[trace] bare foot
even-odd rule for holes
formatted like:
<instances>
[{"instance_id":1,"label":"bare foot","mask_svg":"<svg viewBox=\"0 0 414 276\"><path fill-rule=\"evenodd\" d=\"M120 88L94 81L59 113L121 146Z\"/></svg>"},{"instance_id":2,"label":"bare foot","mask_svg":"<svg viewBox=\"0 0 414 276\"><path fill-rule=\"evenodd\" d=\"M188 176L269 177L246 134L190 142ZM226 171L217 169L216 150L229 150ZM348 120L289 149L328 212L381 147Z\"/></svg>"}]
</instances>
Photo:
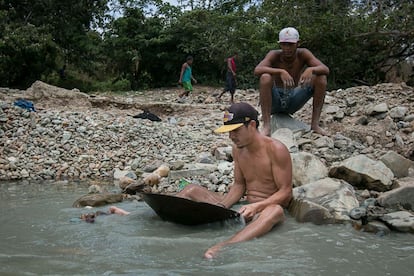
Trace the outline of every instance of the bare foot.
<instances>
[{"instance_id":1,"label":"bare foot","mask_svg":"<svg viewBox=\"0 0 414 276\"><path fill-rule=\"evenodd\" d=\"M324 136L329 136L328 132L327 132L318 126L310 128L314 131L314 132Z\"/></svg>"},{"instance_id":2,"label":"bare foot","mask_svg":"<svg viewBox=\"0 0 414 276\"><path fill-rule=\"evenodd\" d=\"M109 209L109 210L111 214L126 215L130 214L130 212L128 212L122 209L115 206L111 206Z\"/></svg>"},{"instance_id":3,"label":"bare foot","mask_svg":"<svg viewBox=\"0 0 414 276\"><path fill-rule=\"evenodd\" d=\"M204 257L208 259L212 259L216 257L219 251L223 246L224 245L220 243L210 248L205 252Z\"/></svg>"}]
</instances>

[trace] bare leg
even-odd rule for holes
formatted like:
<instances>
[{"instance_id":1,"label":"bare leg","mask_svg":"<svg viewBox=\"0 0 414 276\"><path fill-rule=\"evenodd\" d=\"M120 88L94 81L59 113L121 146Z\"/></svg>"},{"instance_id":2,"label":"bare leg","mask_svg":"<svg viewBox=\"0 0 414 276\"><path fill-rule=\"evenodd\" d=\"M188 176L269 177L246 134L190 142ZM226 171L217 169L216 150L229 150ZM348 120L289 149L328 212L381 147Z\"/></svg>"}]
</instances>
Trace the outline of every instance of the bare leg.
<instances>
[{"instance_id":1,"label":"bare leg","mask_svg":"<svg viewBox=\"0 0 414 276\"><path fill-rule=\"evenodd\" d=\"M261 212L259 217L253 221L244 228L229 239L223 242L221 242L208 249L205 253L204 257L210 259L216 257L221 248L227 245L240 242L246 241L263 235L270 231L276 224L284 220L284 212L283 208L279 205L272 205L267 207Z\"/></svg>"},{"instance_id":2,"label":"bare leg","mask_svg":"<svg viewBox=\"0 0 414 276\"><path fill-rule=\"evenodd\" d=\"M319 125L320 117L322 109L324 102L325 94L327 83L327 79L325 75L320 75L322 76L316 76L313 82L314 87L313 104L312 119L311 124L311 128L313 131L322 135L327 135L327 132L322 129Z\"/></svg>"},{"instance_id":3,"label":"bare leg","mask_svg":"<svg viewBox=\"0 0 414 276\"><path fill-rule=\"evenodd\" d=\"M262 129L262 133L267 136L270 136L271 134L270 117L271 119L271 109L272 101L271 90L273 86L273 79L272 75L268 74L263 74L260 76L259 87L260 103L262 115L263 125Z\"/></svg>"},{"instance_id":4,"label":"bare leg","mask_svg":"<svg viewBox=\"0 0 414 276\"><path fill-rule=\"evenodd\" d=\"M217 101L218 99L219 101L222 96L226 91L227 90L223 90L217 97Z\"/></svg>"},{"instance_id":5,"label":"bare leg","mask_svg":"<svg viewBox=\"0 0 414 276\"><path fill-rule=\"evenodd\" d=\"M199 185L194 184L190 184L186 186L183 190L176 194L176 196L185 198L200 202L204 202L212 204L216 204L221 201L224 196L220 194L210 191L207 189Z\"/></svg>"},{"instance_id":6,"label":"bare leg","mask_svg":"<svg viewBox=\"0 0 414 276\"><path fill-rule=\"evenodd\" d=\"M122 209L115 206L111 206L109 209L109 210L111 214L126 215L130 214L130 212L128 212Z\"/></svg>"}]
</instances>

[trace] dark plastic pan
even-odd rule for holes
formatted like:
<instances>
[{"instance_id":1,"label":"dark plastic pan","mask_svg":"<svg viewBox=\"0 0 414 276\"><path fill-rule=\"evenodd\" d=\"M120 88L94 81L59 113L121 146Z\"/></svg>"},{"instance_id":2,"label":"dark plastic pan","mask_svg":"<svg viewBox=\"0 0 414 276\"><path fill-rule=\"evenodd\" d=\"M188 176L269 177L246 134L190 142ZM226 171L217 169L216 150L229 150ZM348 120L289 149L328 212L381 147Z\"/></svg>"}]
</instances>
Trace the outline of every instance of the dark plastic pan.
<instances>
[{"instance_id":1,"label":"dark plastic pan","mask_svg":"<svg viewBox=\"0 0 414 276\"><path fill-rule=\"evenodd\" d=\"M156 213L160 217L164 220L186 225L197 225L237 218L241 215L236 211L211 204L202 202L197 202L187 199L175 196L161 194L143 193L143 199Z\"/></svg>"}]
</instances>

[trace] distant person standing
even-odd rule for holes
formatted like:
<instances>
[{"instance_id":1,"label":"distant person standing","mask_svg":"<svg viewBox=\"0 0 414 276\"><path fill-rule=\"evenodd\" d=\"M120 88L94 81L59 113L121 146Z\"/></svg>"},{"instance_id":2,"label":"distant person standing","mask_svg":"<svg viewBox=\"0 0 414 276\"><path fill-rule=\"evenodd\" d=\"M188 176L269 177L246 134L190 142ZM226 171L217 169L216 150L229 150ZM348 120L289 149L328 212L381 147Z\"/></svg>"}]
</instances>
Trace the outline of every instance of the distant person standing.
<instances>
[{"instance_id":1,"label":"distant person standing","mask_svg":"<svg viewBox=\"0 0 414 276\"><path fill-rule=\"evenodd\" d=\"M227 59L226 64L227 62L226 82L224 90L221 93L217 98L219 101L221 97L225 92L229 91L231 95L230 104L234 103L234 96L236 88L237 83L236 78L236 59L238 58L238 54L234 52L234 55L228 58Z\"/></svg>"},{"instance_id":2,"label":"distant person standing","mask_svg":"<svg viewBox=\"0 0 414 276\"><path fill-rule=\"evenodd\" d=\"M60 68L58 72L59 72L59 75L62 80L66 79L66 75L65 72L66 68L66 64L61 68Z\"/></svg>"},{"instance_id":3,"label":"distant person standing","mask_svg":"<svg viewBox=\"0 0 414 276\"><path fill-rule=\"evenodd\" d=\"M186 62L183 63L181 69L179 80L179 84L183 86L184 90L183 92L179 94L180 101L184 100L184 96L186 97L193 91L192 82L197 83L196 79L192 76L192 71L193 57L189 55L186 59Z\"/></svg>"}]
</instances>

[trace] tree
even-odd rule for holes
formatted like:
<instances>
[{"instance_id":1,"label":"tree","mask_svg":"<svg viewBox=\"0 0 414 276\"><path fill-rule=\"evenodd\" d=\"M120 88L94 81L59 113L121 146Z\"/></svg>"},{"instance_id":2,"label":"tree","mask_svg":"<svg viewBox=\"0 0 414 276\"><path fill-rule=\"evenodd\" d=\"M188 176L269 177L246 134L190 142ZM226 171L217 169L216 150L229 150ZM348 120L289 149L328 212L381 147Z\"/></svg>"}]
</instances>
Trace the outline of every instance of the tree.
<instances>
[{"instance_id":1,"label":"tree","mask_svg":"<svg viewBox=\"0 0 414 276\"><path fill-rule=\"evenodd\" d=\"M11 86L17 85L22 86L26 85L34 78L39 78L59 69L66 62L76 64L77 68L90 69L90 51L91 47L89 33L93 24L98 24L104 21L104 17L107 7L107 0L81 1L74 0L60 1L41 0L37 1L20 0L22 1L2 0L0 4L4 32L0 33L0 45L3 45L1 55L6 61L2 61L2 66L6 66L10 62L15 65L15 72L5 80L5 84ZM44 58L47 57L46 62L37 62L36 58ZM13 45L14 41L19 41L19 45ZM7 71L8 67L2 67L1 70Z\"/></svg>"}]
</instances>

